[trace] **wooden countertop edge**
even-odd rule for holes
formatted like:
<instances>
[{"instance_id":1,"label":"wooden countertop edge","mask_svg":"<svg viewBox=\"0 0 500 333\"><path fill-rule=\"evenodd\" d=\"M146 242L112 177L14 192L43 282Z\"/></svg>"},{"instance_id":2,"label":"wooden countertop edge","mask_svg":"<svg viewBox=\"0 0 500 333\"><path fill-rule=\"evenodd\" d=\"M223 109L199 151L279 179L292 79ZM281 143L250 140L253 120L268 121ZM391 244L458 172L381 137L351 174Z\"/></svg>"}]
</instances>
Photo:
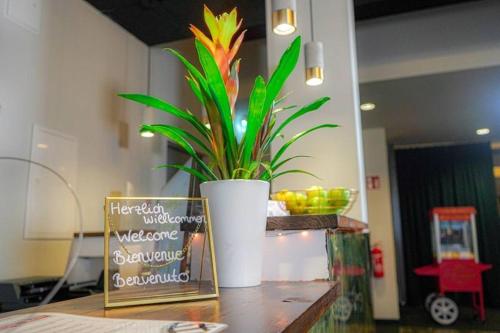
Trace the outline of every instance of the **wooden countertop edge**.
<instances>
[{"instance_id":1,"label":"wooden countertop edge","mask_svg":"<svg viewBox=\"0 0 500 333\"><path fill-rule=\"evenodd\" d=\"M169 303L153 305L145 305L140 308L132 307L132 312L127 314L127 308L122 308L111 310L106 310L102 307L95 307L96 302L100 304L103 302L102 298L102 294L84 297L78 302L74 299L33 308L26 309L0 314L0 318L7 317L13 315L25 313L50 312L64 313L87 316L102 317L107 318L107 312L117 310L119 313L109 318L151 319L152 318L141 318L144 313L161 312L165 311L165 307L170 306L175 303ZM331 287L326 292L286 326L279 331L283 333L301 333L309 331L334 303L339 295L341 290L339 282L329 282Z\"/></svg>"},{"instance_id":2,"label":"wooden countertop edge","mask_svg":"<svg viewBox=\"0 0 500 333\"><path fill-rule=\"evenodd\" d=\"M276 217L268 217L266 229L267 231L278 230L309 230L332 229L340 229L346 231L359 231L368 229L368 225L362 222L345 216L334 214L326 214L324 215L296 215Z\"/></svg>"},{"instance_id":3,"label":"wooden countertop edge","mask_svg":"<svg viewBox=\"0 0 500 333\"><path fill-rule=\"evenodd\" d=\"M281 333L299 333L308 332L318 321L334 303L339 295L341 290L339 282L335 282L331 289L320 298L298 317L287 327Z\"/></svg>"}]
</instances>

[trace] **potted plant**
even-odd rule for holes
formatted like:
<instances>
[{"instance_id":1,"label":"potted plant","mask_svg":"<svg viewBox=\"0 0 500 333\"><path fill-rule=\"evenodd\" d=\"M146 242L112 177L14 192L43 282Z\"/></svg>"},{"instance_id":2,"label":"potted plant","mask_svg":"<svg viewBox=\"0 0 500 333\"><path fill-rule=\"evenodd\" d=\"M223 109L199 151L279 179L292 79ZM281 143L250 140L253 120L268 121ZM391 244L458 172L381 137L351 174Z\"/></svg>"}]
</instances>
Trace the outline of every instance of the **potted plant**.
<instances>
[{"instance_id":1,"label":"potted plant","mask_svg":"<svg viewBox=\"0 0 500 333\"><path fill-rule=\"evenodd\" d=\"M292 159L306 156L294 156L282 159L285 152L292 144L309 133L324 128L334 128L336 124L321 124L295 135L278 149L270 161L264 158L272 143L290 123L310 112L317 110L330 99L324 97L295 111L280 124L276 124L276 113L281 112L291 112L292 107L281 106L285 98L280 96L281 89L297 63L301 47L301 40L298 36L283 54L278 65L267 82L262 76L257 76L249 98L246 130L240 141L236 138L234 126L235 105L238 93L238 76L240 61L236 56L244 38L245 30L234 39L243 21L238 22L236 10L216 16L205 5L204 16L211 38L194 26L189 26L195 37L195 45L201 70L186 60L181 54L171 49L166 49L181 61L187 72L186 79L195 96L207 112L209 124L204 124L200 118L193 114L158 98L142 94L128 93L119 94L124 98L168 113L191 124L192 132L166 124L144 124L140 131L149 131L162 135L176 143L190 155L201 168L195 169L183 165L167 164L162 167L175 168L186 172L202 180L201 193L208 198L212 221L220 287L242 287L259 285L261 280L262 255L266 224L270 181L285 174L294 173L311 174L305 170L281 170ZM204 161L197 150L207 155Z\"/></svg>"}]
</instances>

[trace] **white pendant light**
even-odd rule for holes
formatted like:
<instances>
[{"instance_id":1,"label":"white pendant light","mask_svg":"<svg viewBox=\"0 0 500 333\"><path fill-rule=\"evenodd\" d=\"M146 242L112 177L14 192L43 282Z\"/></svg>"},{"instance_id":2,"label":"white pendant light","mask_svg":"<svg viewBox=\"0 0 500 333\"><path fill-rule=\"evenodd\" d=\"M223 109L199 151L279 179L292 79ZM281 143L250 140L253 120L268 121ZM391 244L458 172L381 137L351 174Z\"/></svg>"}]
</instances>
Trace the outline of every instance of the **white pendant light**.
<instances>
[{"instance_id":1,"label":"white pendant light","mask_svg":"<svg viewBox=\"0 0 500 333\"><path fill-rule=\"evenodd\" d=\"M310 86L315 86L323 84L324 75L323 70L324 66L323 51L323 44L320 42L311 41L305 45L305 51L306 73L306 84Z\"/></svg>"},{"instance_id":2,"label":"white pendant light","mask_svg":"<svg viewBox=\"0 0 500 333\"><path fill-rule=\"evenodd\" d=\"M314 40L314 33L313 10L313 5L312 0L310 0L310 14L311 36L311 41L305 44L305 51L306 84L310 86L317 86L322 84L324 79L324 74L323 70L324 66L323 49L323 43Z\"/></svg>"},{"instance_id":3,"label":"white pendant light","mask_svg":"<svg viewBox=\"0 0 500 333\"><path fill-rule=\"evenodd\" d=\"M296 11L296 0L272 0L272 20L273 32L278 35L287 35L291 34L295 31L297 26Z\"/></svg>"}]
</instances>

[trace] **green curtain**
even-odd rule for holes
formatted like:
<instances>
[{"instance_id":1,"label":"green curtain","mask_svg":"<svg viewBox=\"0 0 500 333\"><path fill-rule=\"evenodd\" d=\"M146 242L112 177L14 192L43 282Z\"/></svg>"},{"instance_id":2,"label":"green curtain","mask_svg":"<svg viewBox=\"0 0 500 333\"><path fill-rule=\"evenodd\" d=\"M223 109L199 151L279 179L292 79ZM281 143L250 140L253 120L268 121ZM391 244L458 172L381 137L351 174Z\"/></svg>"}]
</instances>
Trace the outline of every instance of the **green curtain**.
<instances>
[{"instance_id":1,"label":"green curtain","mask_svg":"<svg viewBox=\"0 0 500 333\"><path fill-rule=\"evenodd\" d=\"M429 278L417 277L413 272L414 268L432 263L431 236L429 214L431 208L441 206L474 206L477 210L477 223L480 258L482 262L493 264L493 270L484 274L486 302L489 306L500 306L500 221L497 209L495 183L493 173L492 151L488 143L396 150L396 162L403 236L405 263L405 271L408 305L421 304L428 293L436 290L436 284Z\"/></svg>"}]
</instances>

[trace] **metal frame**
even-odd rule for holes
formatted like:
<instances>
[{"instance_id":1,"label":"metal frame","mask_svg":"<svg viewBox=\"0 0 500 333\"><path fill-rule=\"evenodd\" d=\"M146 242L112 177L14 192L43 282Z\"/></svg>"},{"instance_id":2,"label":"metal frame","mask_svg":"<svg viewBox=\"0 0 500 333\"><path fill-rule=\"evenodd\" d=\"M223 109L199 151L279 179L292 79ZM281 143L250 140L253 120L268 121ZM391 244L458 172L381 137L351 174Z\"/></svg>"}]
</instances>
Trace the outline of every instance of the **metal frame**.
<instances>
[{"instance_id":1,"label":"metal frame","mask_svg":"<svg viewBox=\"0 0 500 333\"><path fill-rule=\"evenodd\" d=\"M441 263L442 261L441 247L440 238L439 219L439 215L437 214L433 214L434 228L434 238L436 254L436 259L438 263Z\"/></svg>"},{"instance_id":2,"label":"metal frame","mask_svg":"<svg viewBox=\"0 0 500 333\"><path fill-rule=\"evenodd\" d=\"M472 214L470 215L471 223L472 237L474 257L476 263L479 263L479 254L478 247L477 236L476 223L475 214Z\"/></svg>"},{"instance_id":3,"label":"metal frame","mask_svg":"<svg viewBox=\"0 0 500 333\"><path fill-rule=\"evenodd\" d=\"M217 276L215 251L214 248L212 230L209 207L207 198L169 197L105 197L104 217L105 221L104 236L105 241L104 244L104 308L111 308L138 305L152 304L185 301L208 299L219 297L219 288ZM110 226L108 218L108 207L110 202L117 200L142 200L185 201L202 201L203 207L206 217L206 228L205 232L209 242L210 256L212 267L212 277L215 293L198 295L192 295L192 292L179 292L167 294L164 297L160 296L156 296L153 298L145 296L139 299L135 297L132 299L121 301L110 301L109 296L109 264ZM201 261L201 270L203 267L203 258Z\"/></svg>"}]
</instances>

